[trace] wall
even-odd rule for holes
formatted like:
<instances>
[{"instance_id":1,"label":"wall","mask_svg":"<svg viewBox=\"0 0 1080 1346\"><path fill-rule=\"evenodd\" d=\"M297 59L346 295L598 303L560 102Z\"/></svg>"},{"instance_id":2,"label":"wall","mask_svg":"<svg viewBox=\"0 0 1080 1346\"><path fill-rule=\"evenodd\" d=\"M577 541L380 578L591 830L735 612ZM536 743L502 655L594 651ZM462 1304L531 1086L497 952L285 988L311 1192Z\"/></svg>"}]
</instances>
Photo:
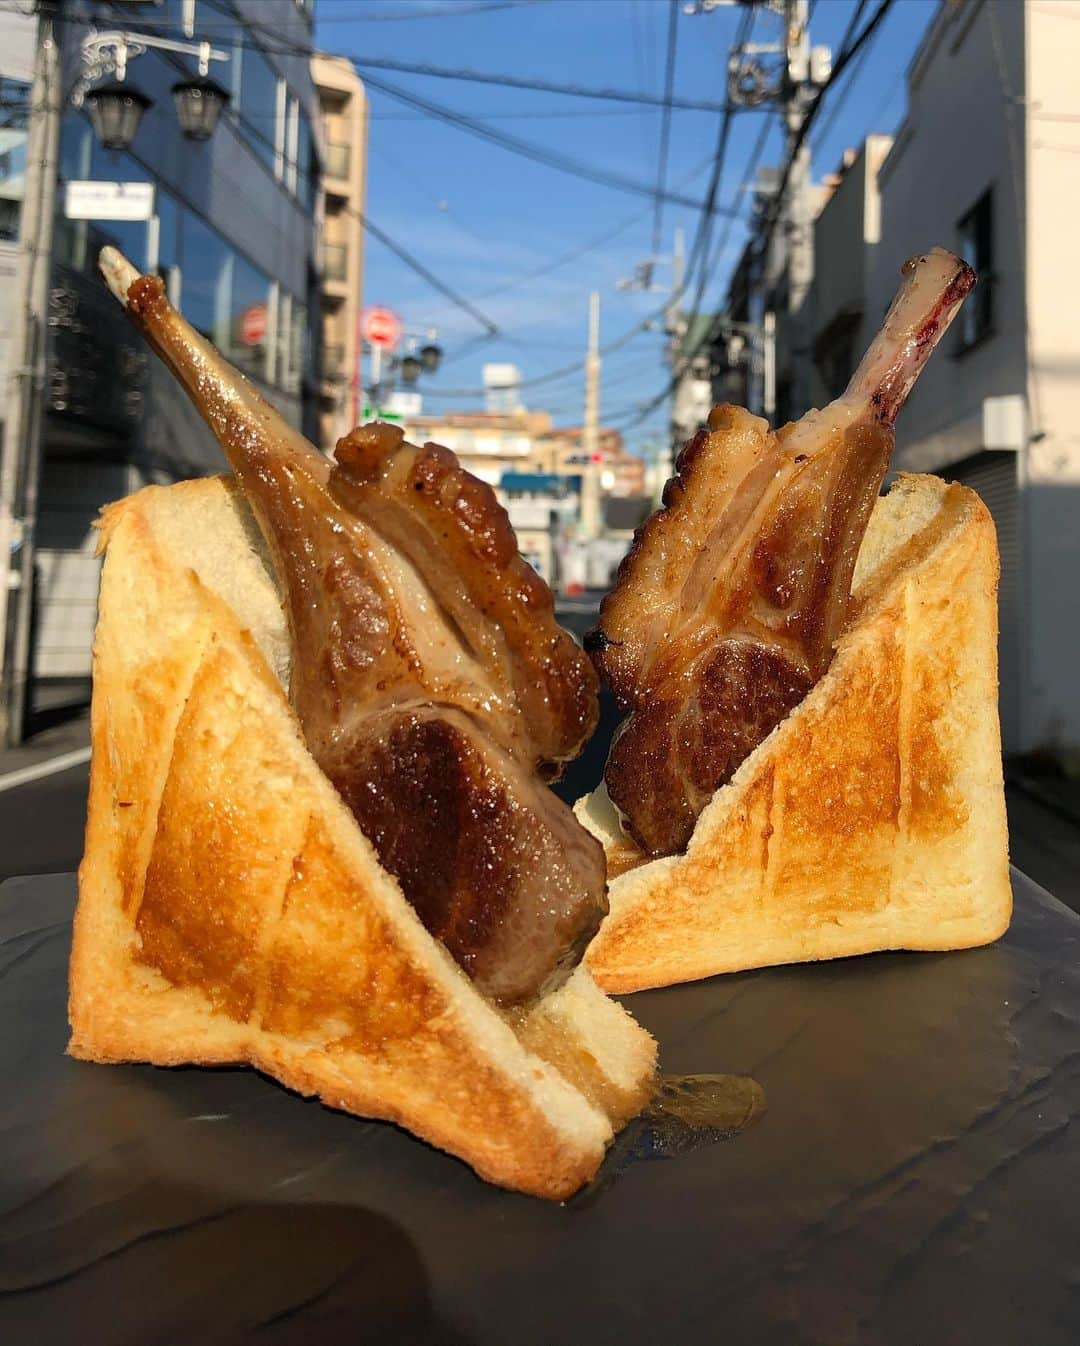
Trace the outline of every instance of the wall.
<instances>
[{"instance_id":1,"label":"wall","mask_svg":"<svg viewBox=\"0 0 1080 1346\"><path fill-rule=\"evenodd\" d=\"M891 301L905 260L936 245L960 249L959 222L988 189L992 191L992 276L980 282L992 285L992 326L979 342L964 348L959 321L949 332L926 367L899 418L893 468L937 473L971 483L989 501L1000 536L1003 565L999 599L999 664L1002 737L1007 752L1024 751L1032 746L1026 723L1031 684L1026 663L1032 640L1023 594L1032 550L1021 525L1023 454L984 452L983 405L986 398L1027 394L1025 291L1024 146L1008 133L1025 91L1024 6L992 0L960 0L940 7L908 71L908 114L879 173L881 236L869 279L866 324L876 327Z\"/></svg>"},{"instance_id":2,"label":"wall","mask_svg":"<svg viewBox=\"0 0 1080 1346\"><path fill-rule=\"evenodd\" d=\"M1027 83L1030 111L1025 129L1018 115L1016 130L1026 168L1028 193L1024 221L1028 239L1029 389L1032 441L1027 457L1023 501L1030 560L1024 597L1030 630L1028 676L1031 693L1026 710L1025 734L1031 746L1077 751L1080 744L1080 623L1075 617L1076 593L1080 585L1080 326L1077 321L1077 182L1080 171L1080 94L1076 74L1080 35L1080 7L1071 0L1040 0L1026 12Z\"/></svg>"},{"instance_id":3,"label":"wall","mask_svg":"<svg viewBox=\"0 0 1080 1346\"><path fill-rule=\"evenodd\" d=\"M815 223L815 273L811 295L812 330L815 365L813 389L815 404L820 406L840 394L876 330L879 314L868 310L868 284L873 273L880 236L880 202L877 176L893 142L889 136L872 135L862 144L822 208ZM829 367L828 354L843 351L846 357ZM835 377L826 378L826 370Z\"/></svg>"},{"instance_id":4,"label":"wall","mask_svg":"<svg viewBox=\"0 0 1080 1346\"><path fill-rule=\"evenodd\" d=\"M0 76L28 83L32 81L37 19L32 14L0 9ZM17 253L17 245L12 242L0 242L0 427L6 415L8 364L8 346L11 328Z\"/></svg>"},{"instance_id":5,"label":"wall","mask_svg":"<svg viewBox=\"0 0 1080 1346\"><path fill-rule=\"evenodd\" d=\"M881 234L868 287L868 320L876 327L898 286L902 264L908 257L937 245L956 249L958 222L988 187L993 189L995 335L960 355L955 330L948 335L920 378L898 421L895 466L916 470L939 469L982 449L982 400L988 396L1026 393L1024 291L1023 184L1023 164L1013 162L1007 136L1007 112L1011 109L1002 82L1017 97L1024 91L1024 8L1019 4L963 0L941 7L909 71L909 112L880 171ZM992 16L997 26L999 63Z\"/></svg>"}]
</instances>

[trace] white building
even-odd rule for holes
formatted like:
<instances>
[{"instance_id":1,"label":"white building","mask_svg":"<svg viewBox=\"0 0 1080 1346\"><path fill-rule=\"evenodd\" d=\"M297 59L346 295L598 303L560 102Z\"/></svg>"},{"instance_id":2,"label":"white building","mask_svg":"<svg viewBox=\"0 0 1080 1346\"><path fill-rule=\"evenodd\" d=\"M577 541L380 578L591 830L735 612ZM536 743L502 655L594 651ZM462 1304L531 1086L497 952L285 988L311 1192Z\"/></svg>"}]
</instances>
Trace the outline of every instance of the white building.
<instances>
[{"instance_id":1,"label":"white building","mask_svg":"<svg viewBox=\"0 0 1080 1346\"><path fill-rule=\"evenodd\" d=\"M1077 210L1080 202L1080 5L1071 0L950 0L938 9L908 71L908 113L893 142L873 135L849 164L817 218L812 350L819 402L838 392L886 310L905 259L938 243L962 254L977 267L981 281L923 374L898 422L895 468L931 472L972 485L995 516L1001 554L1001 708L1006 752L1069 751L1080 745L1080 635L1076 594L1080 587L1080 334L1076 261Z\"/></svg>"}]
</instances>

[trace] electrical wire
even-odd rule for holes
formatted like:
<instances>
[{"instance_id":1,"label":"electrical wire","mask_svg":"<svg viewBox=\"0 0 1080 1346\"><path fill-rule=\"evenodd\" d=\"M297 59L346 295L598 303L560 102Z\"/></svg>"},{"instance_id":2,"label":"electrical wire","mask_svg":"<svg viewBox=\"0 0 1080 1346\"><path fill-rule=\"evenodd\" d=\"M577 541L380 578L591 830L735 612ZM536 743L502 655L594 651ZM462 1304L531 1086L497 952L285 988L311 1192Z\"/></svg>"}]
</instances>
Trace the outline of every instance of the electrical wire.
<instances>
[{"instance_id":1,"label":"electrical wire","mask_svg":"<svg viewBox=\"0 0 1080 1346\"><path fill-rule=\"evenodd\" d=\"M667 106L667 96L640 91L573 85L497 72L485 72L464 68L450 68L380 57L349 56L359 70L375 69L455 81L469 82L597 100L615 101L662 108ZM682 98L672 93L669 107L679 110L706 112L723 111L724 103L713 100ZM677 10L677 0L670 1Z\"/></svg>"},{"instance_id":2,"label":"electrical wire","mask_svg":"<svg viewBox=\"0 0 1080 1346\"><path fill-rule=\"evenodd\" d=\"M826 94L861 49L874 35L895 0L880 0L878 7L864 28L847 46L842 48L828 80L819 91L807 110L798 133L789 149L781 179L766 218L759 246L762 255L766 255L777 226L788 183L802 146L824 102ZM629 428L642 422L667 399L699 353L713 342L722 326L722 319L709 324L691 350L683 354L663 389L635 412L624 428Z\"/></svg>"},{"instance_id":3,"label":"electrical wire","mask_svg":"<svg viewBox=\"0 0 1080 1346\"><path fill-rule=\"evenodd\" d=\"M484 110L467 112L463 115L490 122L546 120L584 120L619 117L647 118L649 114L646 110L638 108L607 108L572 111L555 111L537 110L502 113L497 113ZM370 120L379 122L386 121L425 121L424 114L390 113L370 114Z\"/></svg>"},{"instance_id":4,"label":"electrical wire","mask_svg":"<svg viewBox=\"0 0 1080 1346\"><path fill-rule=\"evenodd\" d=\"M670 143L670 133L677 48L679 0L669 0L669 16L665 70L665 83L661 117L652 236L652 254L658 253L660 245L664 201L662 195L665 190Z\"/></svg>"},{"instance_id":5,"label":"electrical wire","mask_svg":"<svg viewBox=\"0 0 1080 1346\"><path fill-rule=\"evenodd\" d=\"M364 229L391 251L410 269L462 311L474 319L490 337L496 335L499 329L497 324L433 272L407 249L375 224L366 213L346 203L343 212L357 219ZM260 140L277 154L278 146L258 128L245 122L242 129ZM183 63L171 53L161 52L162 57L176 68L185 69Z\"/></svg>"},{"instance_id":6,"label":"electrical wire","mask_svg":"<svg viewBox=\"0 0 1080 1346\"><path fill-rule=\"evenodd\" d=\"M346 56L359 70L382 70L460 82L468 82L596 100L611 101L664 108L665 96L645 92L577 85L521 76L508 72L487 72L464 68L451 68L384 57L326 52L309 43L288 42L278 30L245 15L233 14L209 0L202 0L205 5L232 22L216 25L205 20L199 22L199 33L213 36L216 31L224 35L232 34L236 23L265 37L266 41L245 44L242 35L233 43L238 46L251 46L266 54L312 57L322 55ZM724 104L714 100L681 98L672 94L671 107L680 110L707 112L721 112ZM149 31L176 29L175 20L146 17L139 18L139 26ZM86 16L66 16L65 21L92 24L93 20Z\"/></svg>"},{"instance_id":7,"label":"electrical wire","mask_svg":"<svg viewBox=\"0 0 1080 1346\"><path fill-rule=\"evenodd\" d=\"M398 21L427 18L459 17L470 14L517 8L529 0L481 0L471 4L455 3L452 7L430 10L409 9L411 11L394 14L361 14L324 15L320 13L319 19L320 25L328 23L366 21Z\"/></svg>"},{"instance_id":8,"label":"electrical wire","mask_svg":"<svg viewBox=\"0 0 1080 1346\"><path fill-rule=\"evenodd\" d=\"M475 298L483 301L498 296L550 274L564 266L576 261L615 238L650 214L648 206L622 220L602 233L546 262L488 290L480 292ZM712 159L711 154L680 180L681 185L687 185L702 173Z\"/></svg>"},{"instance_id":9,"label":"electrical wire","mask_svg":"<svg viewBox=\"0 0 1080 1346\"><path fill-rule=\"evenodd\" d=\"M671 305L673 309L679 306L691 283L695 270L700 270L693 301L689 311L694 314L700 307L708 277L708 255L712 232L713 210L723 174L735 106L729 102L724 111L719 130L712 175L690 253L683 283L672 297ZM748 8L744 14L735 35L735 47L740 48L748 41L753 28L754 12ZM737 206L727 211L729 221L737 212Z\"/></svg>"},{"instance_id":10,"label":"electrical wire","mask_svg":"<svg viewBox=\"0 0 1080 1346\"><path fill-rule=\"evenodd\" d=\"M375 77L367 76L368 87L407 105L423 110L431 116L516 154L600 186L647 197L654 201L658 194L654 186L622 175L588 165L566 156L497 130ZM666 190L658 195L664 200L697 210L702 209L702 202L675 191Z\"/></svg>"},{"instance_id":11,"label":"electrical wire","mask_svg":"<svg viewBox=\"0 0 1080 1346\"><path fill-rule=\"evenodd\" d=\"M822 147L854 87L857 82L863 66L871 51L875 42L884 29L878 29L870 40L861 50L850 68L847 81L843 89L839 91L835 98L827 116L818 131L813 143L814 153L818 152ZM864 7L866 0L861 0L855 12L856 17ZM840 49L845 49L843 40Z\"/></svg>"},{"instance_id":12,"label":"electrical wire","mask_svg":"<svg viewBox=\"0 0 1080 1346\"><path fill-rule=\"evenodd\" d=\"M481 122L368 75L367 85L405 104L517 154L599 185L655 199L656 189L648 184L594 167L490 127ZM261 43L248 43L236 38L231 45L238 47L250 46L262 53L292 54L308 57L317 54L312 47L293 44L273 48ZM693 209L700 209L702 203L679 193L664 191L662 200ZM60 21L92 26L93 21L85 15L62 15ZM254 30L270 32L265 26L237 14L234 21ZM142 25L148 29L176 27L165 22L147 21ZM490 76L490 83L513 83L512 77ZM553 92L565 91L552 88Z\"/></svg>"}]
</instances>

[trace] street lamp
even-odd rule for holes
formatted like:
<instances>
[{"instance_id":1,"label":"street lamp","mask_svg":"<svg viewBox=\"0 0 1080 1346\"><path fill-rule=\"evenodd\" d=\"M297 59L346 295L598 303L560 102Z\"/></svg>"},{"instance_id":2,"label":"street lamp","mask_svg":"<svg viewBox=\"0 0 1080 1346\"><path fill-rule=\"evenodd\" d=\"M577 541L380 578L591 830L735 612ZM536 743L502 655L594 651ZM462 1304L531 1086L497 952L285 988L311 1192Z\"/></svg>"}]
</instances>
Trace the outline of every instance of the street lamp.
<instances>
[{"instance_id":1,"label":"street lamp","mask_svg":"<svg viewBox=\"0 0 1080 1346\"><path fill-rule=\"evenodd\" d=\"M179 123L184 136L194 141L206 141L212 136L222 112L229 101L229 95L220 84L209 78L202 77L176 83L172 89Z\"/></svg>"},{"instance_id":2,"label":"street lamp","mask_svg":"<svg viewBox=\"0 0 1080 1346\"><path fill-rule=\"evenodd\" d=\"M432 373L436 372L440 364L442 355L442 348L432 342L423 346L419 352L419 356L425 372Z\"/></svg>"},{"instance_id":3,"label":"street lamp","mask_svg":"<svg viewBox=\"0 0 1080 1346\"><path fill-rule=\"evenodd\" d=\"M106 149L124 151L130 148L145 112L152 104L152 100L133 85L112 81L88 91L84 98L84 104L98 139Z\"/></svg>"},{"instance_id":4,"label":"street lamp","mask_svg":"<svg viewBox=\"0 0 1080 1346\"><path fill-rule=\"evenodd\" d=\"M409 354L401 358L398 367L403 383L410 387L416 383L423 368L421 361L415 355Z\"/></svg>"},{"instance_id":5,"label":"street lamp","mask_svg":"<svg viewBox=\"0 0 1080 1346\"><path fill-rule=\"evenodd\" d=\"M81 51L83 74L71 97L75 107L85 106L100 141L109 150L129 150L143 115L153 101L126 81L127 63L151 49L198 56L198 77L177 82L172 90L181 131L189 140L204 141L211 137L230 95L221 85L207 77L211 60L229 60L229 53L213 48L209 42L182 42L144 34L117 31L93 33L83 40ZM94 81L113 73L116 79L95 87Z\"/></svg>"}]
</instances>

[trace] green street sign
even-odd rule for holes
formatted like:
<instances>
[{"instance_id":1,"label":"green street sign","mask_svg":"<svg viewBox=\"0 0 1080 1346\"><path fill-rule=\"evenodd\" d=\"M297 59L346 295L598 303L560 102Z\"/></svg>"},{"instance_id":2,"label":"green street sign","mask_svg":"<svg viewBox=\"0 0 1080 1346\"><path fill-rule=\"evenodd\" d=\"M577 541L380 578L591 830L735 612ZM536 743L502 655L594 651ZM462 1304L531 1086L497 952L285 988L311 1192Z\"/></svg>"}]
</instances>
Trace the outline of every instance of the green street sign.
<instances>
[{"instance_id":1,"label":"green street sign","mask_svg":"<svg viewBox=\"0 0 1080 1346\"><path fill-rule=\"evenodd\" d=\"M392 423L402 423L404 418L401 414L384 408L378 408L367 405L363 405L361 413L362 422L377 420Z\"/></svg>"}]
</instances>

